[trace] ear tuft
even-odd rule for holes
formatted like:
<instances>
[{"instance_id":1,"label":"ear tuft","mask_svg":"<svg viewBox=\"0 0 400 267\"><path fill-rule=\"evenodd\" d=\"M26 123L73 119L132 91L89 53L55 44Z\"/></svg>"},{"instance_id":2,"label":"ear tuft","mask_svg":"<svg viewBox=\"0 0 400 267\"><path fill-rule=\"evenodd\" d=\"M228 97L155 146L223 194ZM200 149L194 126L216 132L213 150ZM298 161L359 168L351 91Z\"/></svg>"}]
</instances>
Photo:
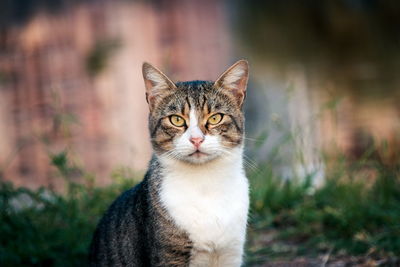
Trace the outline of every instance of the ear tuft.
<instances>
[{"instance_id":1,"label":"ear tuft","mask_svg":"<svg viewBox=\"0 0 400 267\"><path fill-rule=\"evenodd\" d=\"M222 88L225 90L227 90L234 95L240 107L242 105L246 94L249 70L248 62L245 60L239 60L224 72L217 80L214 85L218 88Z\"/></svg>"},{"instance_id":2,"label":"ear tuft","mask_svg":"<svg viewBox=\"0 0 400 267\"><path fill-rule=\"evenodd\" d=\"M176 88L175 84L163 73L158 69L145 61L142 66L142 71L146 89L146 99L149 104L150 110L154 107L156 100L161 98L172 90Z\"/></svg>"}]
</instances>

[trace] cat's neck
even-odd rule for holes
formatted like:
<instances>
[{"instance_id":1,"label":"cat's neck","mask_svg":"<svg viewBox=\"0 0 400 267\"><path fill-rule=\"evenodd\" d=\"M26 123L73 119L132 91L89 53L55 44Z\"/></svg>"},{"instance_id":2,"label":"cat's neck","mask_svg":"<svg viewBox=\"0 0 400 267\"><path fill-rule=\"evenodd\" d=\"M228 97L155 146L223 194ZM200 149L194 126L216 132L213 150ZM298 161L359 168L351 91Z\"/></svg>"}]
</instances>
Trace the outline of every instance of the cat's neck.
<instances>
[{"instance_id":1,"label":"cat's neck","mask_svg":"<svg viewBox=\"0 0 400 267\"><path fill-rule=\"evenodd\" d=\"M243 147L238 147L233 149L229 155L225 155L218 158L209 162L202 164L190 164L173 158L160 156L159 155L158 160L162 168L165 175L172 176L182 176L187 177L184 179L195 179L200 178L204 181L208 177L228 177L233 174L244 173L243 166Z\"/></svg>"}]
</instances>

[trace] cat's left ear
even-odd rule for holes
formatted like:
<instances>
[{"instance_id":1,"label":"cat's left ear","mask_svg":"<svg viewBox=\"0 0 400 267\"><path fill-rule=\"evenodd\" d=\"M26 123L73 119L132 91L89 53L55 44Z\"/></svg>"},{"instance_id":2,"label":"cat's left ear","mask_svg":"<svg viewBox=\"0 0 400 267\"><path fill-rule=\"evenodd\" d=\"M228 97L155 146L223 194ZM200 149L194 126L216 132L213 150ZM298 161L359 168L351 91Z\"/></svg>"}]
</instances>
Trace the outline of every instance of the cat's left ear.
<instances>
[{"instance_id":1,"label":"cat's left ear","mask_svg":"<svg viewBox=\"0 0 400 267\"><path fill-rule=\"evenodd\" d=\"M158 101L162 99L165 95L169 94L172 90L176 89L176 85L163 73L158 69L150 64L145 62L142 67L142 71L146 89L146 99L149 105L150 110L152 110Z\"/></svg>"},{"instance_id":2,"label":"cat's left ear","mask_svg":"<svg viewBox=\"0 0 400 267\"><path fill-rule=\"evenodd\" d=\"M239 60L224 72L217 80L213 85L217 88L222 88L228 91L233 94L239 105L241 107L245 98L249 73L249 68L247 60Z\"/></svg>"}]
</instances>

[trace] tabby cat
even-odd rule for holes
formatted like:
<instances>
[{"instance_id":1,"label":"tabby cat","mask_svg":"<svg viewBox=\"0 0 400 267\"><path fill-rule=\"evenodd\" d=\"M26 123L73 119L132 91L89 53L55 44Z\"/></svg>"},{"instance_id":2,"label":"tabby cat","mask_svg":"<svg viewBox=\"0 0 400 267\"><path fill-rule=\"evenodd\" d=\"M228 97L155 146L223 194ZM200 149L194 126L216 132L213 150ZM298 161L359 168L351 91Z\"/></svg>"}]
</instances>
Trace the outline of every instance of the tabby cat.
<instances>
[{"instance_id":1,"label":"tabby cat","mask_svg":"<svg viewBox=\"0 0 400 267\"><path fill-rule=\"evenodd\" d=\"M149 127L154 153L143 181L133 188L125 192L112 204L99 223L93 237L90 252L90 266L241 266L245 239L249 200L248 195L248 182L243 169L242 155L243 151L244 119L242 108L245 97L248 78L248 62L241 59L221 75L216 82L206 81L173 82L158 69L147 63L143 63L143 73L146 90L146 98L150 109L149 120Z\"/></svg>"}]
</instances>

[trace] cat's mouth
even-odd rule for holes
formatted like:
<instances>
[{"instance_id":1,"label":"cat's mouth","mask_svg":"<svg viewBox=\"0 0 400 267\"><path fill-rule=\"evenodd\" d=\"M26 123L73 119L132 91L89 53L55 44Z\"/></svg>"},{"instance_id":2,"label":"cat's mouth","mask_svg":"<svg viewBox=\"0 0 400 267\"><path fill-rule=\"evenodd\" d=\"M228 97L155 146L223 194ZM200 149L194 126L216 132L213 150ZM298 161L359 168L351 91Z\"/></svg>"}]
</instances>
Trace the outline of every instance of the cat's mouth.
<instances>
[{"instance_id":1,"label":"cat's mouth","mask_svg":"<svg viewBox=\"0 0 400 267\"><path fill-rule=\"evenodd\" d=\"M210 161L216 158L217 156L215 153L211 152L207 153L197 149L193 152L189 154L187 154L182 158L183 160L192 164L202 164Z\"/></svg>"},{"instance_id":2,"label":"cat's mouth","mask_svg":"<svg viewBox=\"0 0 400 267\"><path fill-rule=\"evenodd\" d=\"M196 151L188 155L188 156L193 157L191 156L196 157L200 158L198 157L208 156L208 154L200 151L201 150L196 150Z\"/></svg>"}]
</instances>

